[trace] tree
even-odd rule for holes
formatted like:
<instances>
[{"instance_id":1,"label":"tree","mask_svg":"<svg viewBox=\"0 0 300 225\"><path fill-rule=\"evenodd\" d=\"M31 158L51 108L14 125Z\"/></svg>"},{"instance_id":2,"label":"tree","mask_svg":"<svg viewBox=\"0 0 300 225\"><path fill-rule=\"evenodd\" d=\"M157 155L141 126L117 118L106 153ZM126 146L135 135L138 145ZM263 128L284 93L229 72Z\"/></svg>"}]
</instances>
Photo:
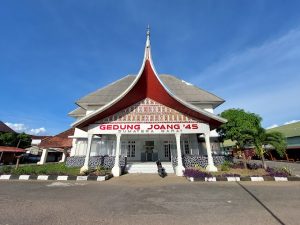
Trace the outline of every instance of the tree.
<instances>
[{"instance_id":1,"label":"tree","mask_svg":"<svg viewBox=\"0 0 300 225\"><path fill-rule=\"evenodd\" d=\"M228 120L228 122L220 126L217 130L220 136L223 140L227 139L231 139L232 141L236 141L237 146L243 149L245 145L249 139L249 135L245 132L248 131L256 131L260 126L261 120L262 120L260 116L256 114L248 112L246 112L242 109L229 109L224 111L219 115L224 118Z\"/></svg>"},{"instance_id":2,"label":"tree","mask_svg":"<svg viewBox=\"0 0 300 225\"><path fill-rule=\"evenodd\" d=\"M229 139L236 142L236 145L237 149L242 151L242 153L244 161L244 165L246 165L245 158L244 150L245 146L249 141L250 137L249 132L253 133L257 131L257 129L261 127L261 122L262 118L258 115L254 113L246 112L242 109L229 109L224 111L219 115L222 117L228 120L228 122L220 126L217 130L220 136L223 140L228 139Z\"/></svg>"},{"instance_id":3,"label":"tree","mask_svg":"<svg viewBox=\"0 0 300 225\"><path fill-rule=\"evenodd\" d=\"M17 135L17 138L18 142L17 146L21 148L27 148L31 146L31 142L32 140L30 135L23 133L21 133Z\"/></svg>"},{"instance_id":4,"label":"tree","mask_svg":"<svg viewBox=\"0 0 300 225\"><path fill-rule=\"evenodd\" d=\"M283 156L285 152L286 146L287 145L286 140L283 134L279 132L266 132L266 130L265 129L260 127L255 132L255 130L245 132L249 135L248 143L253 145L255 147L256 153L260 158L261 158L264 169L268 169L267 168L265 161L264 154L271 148L265 148L269 145L270 145L275 148L275 149L280 156Z\"/></svg>"},{"instance_id":5,"label":"tree","mask_svg":"<svg viewBox=\"0 0 300 225\"><path fill-rule=\"evenodd\" d=\"M266 165L264 155L268 150L267 146L273 146L277 152L280 156L284 155L286 147L286 140L283 134L279 132L268 132L263 128L261 126L261 117L255 113L246 112L242 109L228 109L221 113L222 118L227 118L228 122L220 126L220 127L217 131L222 139L231 139L232 141L236 141L237 148L243 152L244 149L245 145L254 146L256 153L262 160L263 167L266 169ZM244 152L243 155L244 163L246 165Z\"/></svg>"},{"instance_id":6,"label":"tree","mask_svg":"<svg viewBox=\"0 0 300 225\"><path fill-rule=\"evenodd\" d=\"M21 148L25 148L30 146L31 144L31 139L30 135L23 133L19 133L21 134L8 132L6 133L0 133L0 145L6 146L17 147L17 146Z\"/></svg>"}]
</instances>

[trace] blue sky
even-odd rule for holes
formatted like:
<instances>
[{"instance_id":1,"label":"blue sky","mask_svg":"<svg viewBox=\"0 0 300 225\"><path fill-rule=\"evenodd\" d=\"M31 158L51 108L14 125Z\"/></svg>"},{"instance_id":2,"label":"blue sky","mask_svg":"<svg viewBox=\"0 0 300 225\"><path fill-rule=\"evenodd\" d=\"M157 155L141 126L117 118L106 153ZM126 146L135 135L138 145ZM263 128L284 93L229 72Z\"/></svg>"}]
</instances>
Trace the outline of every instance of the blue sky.
<instances>
[{"instance_id":1,"label":"blue sky","mask_svg":"<svg viewBox=\"0 0 300 225\"><path fill-rule=\"evenodd\" d=\"M74 1L53 0L19 1L1 1L0 14L0 119L16 129L39 134L55 134L68 128L74 120L66 115L76 107L74 103L77 99L126 75L137 73L142 62L145 40L145 30L149 23L151 27L151 39L153 59L158 73L172 74L224 98L226 102L215 111L219 113L228 108L237 107L260 114L263 118L263 126L267 127L300 119L300 1L257 0L239 1L157 1L106 1L102 0Z\"/></svg>"}]
</instances>

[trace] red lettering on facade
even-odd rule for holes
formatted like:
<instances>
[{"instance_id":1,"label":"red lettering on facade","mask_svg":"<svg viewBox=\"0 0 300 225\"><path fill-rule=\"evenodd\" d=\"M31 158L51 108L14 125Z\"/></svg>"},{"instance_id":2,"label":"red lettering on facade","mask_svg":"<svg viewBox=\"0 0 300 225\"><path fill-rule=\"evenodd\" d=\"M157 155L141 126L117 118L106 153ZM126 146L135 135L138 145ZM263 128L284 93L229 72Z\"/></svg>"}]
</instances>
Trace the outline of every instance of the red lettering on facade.
<instances>
[{"instance_id":1,"label":"red lettering on facade","mask_svg":"<svg viewBox=\"0 0 300 225\"><path fill-rule=\"evenodd\" d=\"M166 129L174 129L172 124L167 124L166 127Z\"/></svg>"},{"instance_id":2,"label":"red lettering on facade","mask_svg":"<svg viewBox=\"0 0 300 225\"><path fill-rule=\"evenodd\" d=\"M193 129L194 130L199 129L199 124L170 124L166 123L168 124L101 124L99 127L100 130L107 131L115 131L119 130L128 131L138 131L142 129L143 130L151 131L152 132L156 130L161 130L161 131L165 130L168 131L173 130L177 130L184 129L189 130Z\"/></svg>"},{"instance_id":3,"label":"red lettering on facade","mask_svg":"<svg viewBox=\"0 0 300 225\"><path fill-rule=\"evenodd\" d=\"M135 125L134 128L136 130L140 130L140 125L138 124L139 125Z\"/></svg>"},{"instance_id":4,"label":"red lettering on facade","mask_svg":"<svg viewBox=\"0 0 300 225\"><path fill-rule=\"evenodd\" d=\"M192 124L192 129L198 129L198 124Z\"/></svg>"},{"instance_id":5,"label":"red lettering on facade","mask_svg":"<svg viewBox=\"0 0 300 225\"><path fill-rule=\"evenodd\" d=\"M180 125L179 124L175 124L174 127L174 129L180 129Z\"/></svg>"}]
</instances>

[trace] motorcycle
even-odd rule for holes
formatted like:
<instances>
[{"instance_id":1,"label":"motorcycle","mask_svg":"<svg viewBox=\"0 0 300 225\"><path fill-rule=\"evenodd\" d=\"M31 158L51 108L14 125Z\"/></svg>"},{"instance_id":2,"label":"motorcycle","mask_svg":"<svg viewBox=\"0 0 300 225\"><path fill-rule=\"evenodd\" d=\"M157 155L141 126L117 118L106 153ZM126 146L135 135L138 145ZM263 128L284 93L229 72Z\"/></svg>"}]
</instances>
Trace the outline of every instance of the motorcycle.
<instances>
[{"instance_id":1,"label":"motorcycle","mask_svg":"<svg viewBox=\"0 0 300 225\"><path fill-rule=\"evenodd\" d=\"M165 170L164 166L163 168L161 163L158 159L158 161L156 161L158 172L159 176L163 178L167 176L167 172L166 174Z\"/></svg>"}]
</instances>

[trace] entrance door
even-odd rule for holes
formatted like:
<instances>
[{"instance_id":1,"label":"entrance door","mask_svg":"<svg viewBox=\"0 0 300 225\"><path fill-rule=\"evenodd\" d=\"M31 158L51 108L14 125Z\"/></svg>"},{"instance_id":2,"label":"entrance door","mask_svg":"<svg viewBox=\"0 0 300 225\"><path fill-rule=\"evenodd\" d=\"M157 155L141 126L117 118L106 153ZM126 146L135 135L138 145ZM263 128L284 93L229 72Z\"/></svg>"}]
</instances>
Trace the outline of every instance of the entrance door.
<instances>
[{"instance_id":1,"label":"entrance door","mask_svg":"<svg viewBox=\"0 0 300 225\"><path fill-rule=\"evenodd\" d=\"M154 145L154 141L145 141L145 147L146 161L153 161L153 153Z\"/></svg>"}]
</instances>

